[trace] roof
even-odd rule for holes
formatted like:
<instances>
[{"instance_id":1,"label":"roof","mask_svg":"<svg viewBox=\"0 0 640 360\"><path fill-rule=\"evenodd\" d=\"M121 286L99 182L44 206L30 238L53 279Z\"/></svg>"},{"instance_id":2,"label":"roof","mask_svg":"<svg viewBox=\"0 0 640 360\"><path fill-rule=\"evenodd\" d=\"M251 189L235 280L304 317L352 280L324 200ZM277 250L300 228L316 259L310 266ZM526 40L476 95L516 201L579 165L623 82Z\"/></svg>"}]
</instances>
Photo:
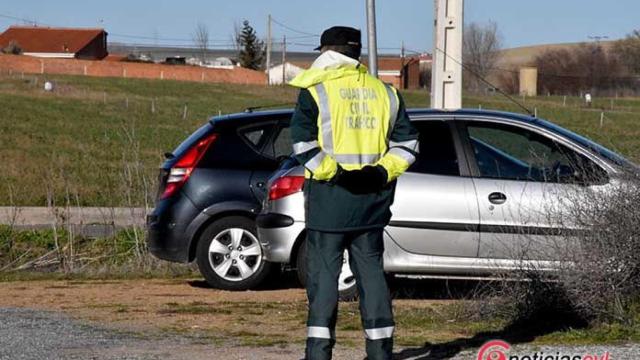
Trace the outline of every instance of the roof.
<instances>
[{"instance_id":1,"label":"roof","mask_svg":"<svg viewBox=\"0 0 640 360\"><path fill-rule=\"evenodd\" d=\"M4 33L0 34L0 47L6 47L11 41L15 41L24 52L53 53L77 53L85 47L98 36L100 36L105 33L104 29L95 28L91 29L73 28L28 27L26 26L10 26Z\"/></svg>"},{"instance_id":2,"label":"roof","mask_svg":"<svg viewBox=\"0 0 640 360\"><path fill-rule=\"evenodd\" d=\"M405 66L414 62L418 62L419 61L417 57L405 57L404 59L400 57L378 57L378 71L401 71L403 62ZM368 59L361 61L368 66Z\"/></svg>"},{"instance_id":3,"label":"roof","mask_svg":"<svg viewBox=\"0 0 640 360\"><path fill-rule=\"evenodd\" d=\"M444 110L428 108L408 108L407 113L411 116L417 117L422 116L430 116L467 117L471 116L482 117L496 117L509 120L521 122L531 122L539 119L529 115L493 110L466 109L450 110ZM259 117L263 117L267 118L274 117L291 116L293 113L293 109L278 109L274 110L263 110L249 111L213 117L209 120L216 121L235 120Z\"/></svg>"}]
</instances>

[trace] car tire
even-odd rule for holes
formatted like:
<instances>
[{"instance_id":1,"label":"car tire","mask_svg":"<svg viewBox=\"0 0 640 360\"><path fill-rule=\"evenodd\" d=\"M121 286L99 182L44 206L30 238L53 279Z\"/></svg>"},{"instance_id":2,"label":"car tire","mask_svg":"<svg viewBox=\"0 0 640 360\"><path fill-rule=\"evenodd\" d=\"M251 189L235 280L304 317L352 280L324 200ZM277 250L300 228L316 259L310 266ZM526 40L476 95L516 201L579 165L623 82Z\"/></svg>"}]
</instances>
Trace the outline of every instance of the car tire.
<instances>
[{"instance_id":1,"label":"car tire","mask_svg":"<svg viewBox=\"0 0 640 360\"><path fill-rule=\"evenodd\" d=\"M196 259L199 270L209 285L215 288L226 290L244 290L253 289L261 285L270 274L273 265L265 260L257 235L256 227L254 221L245 217L235 216L220 219L208 225L199 238L196 253Z\"/></svg>"},{"instance_id":2,"label":"car tire","mask_svg":"<svg viewBox=\"0 0 640 360\"><path fill-rule=\"evenodd\" d=\"M339 281L344 282L339 285L339 300L347 302L358 300L358 291L356 282L353 278L353 274L347 275L345 279L342 273ZM297 276L300 283L304 286L306 286L307 267L306 257L307 249L306 240L303 240L298 251L296 259ZM345 254L347 257L347 253L345 250Z\"/></svg>"}]
</instances>

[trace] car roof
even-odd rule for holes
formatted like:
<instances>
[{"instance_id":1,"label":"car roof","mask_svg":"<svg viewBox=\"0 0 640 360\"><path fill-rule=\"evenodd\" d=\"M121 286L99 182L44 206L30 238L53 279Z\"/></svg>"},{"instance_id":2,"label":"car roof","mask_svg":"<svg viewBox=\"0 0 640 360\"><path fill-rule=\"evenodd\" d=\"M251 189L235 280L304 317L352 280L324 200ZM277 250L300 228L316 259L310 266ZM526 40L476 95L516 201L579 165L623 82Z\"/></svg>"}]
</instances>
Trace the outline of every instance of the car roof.
<instances>
[{"instance_id":1,"label":"car roof","mask_svg":"<svg viewBox=\"0 0 640 360\"><path fill-rule=\"evenodd\" d=\"M530 115L493 110L467 109L449 110L445 110L426 108L411 108L407 110L408 115L415 118L423 116L428 117L443 116L452 117L494 117L517 122L524 122L531 123L537 119ZM248 120L254 121L261 117L267 119L275 118L285 116L291 116L293 113L293 109L277 109L279 110L249 111L213 117L209 120L213 122L239 121Z\"/></svg>"}]
</instances>

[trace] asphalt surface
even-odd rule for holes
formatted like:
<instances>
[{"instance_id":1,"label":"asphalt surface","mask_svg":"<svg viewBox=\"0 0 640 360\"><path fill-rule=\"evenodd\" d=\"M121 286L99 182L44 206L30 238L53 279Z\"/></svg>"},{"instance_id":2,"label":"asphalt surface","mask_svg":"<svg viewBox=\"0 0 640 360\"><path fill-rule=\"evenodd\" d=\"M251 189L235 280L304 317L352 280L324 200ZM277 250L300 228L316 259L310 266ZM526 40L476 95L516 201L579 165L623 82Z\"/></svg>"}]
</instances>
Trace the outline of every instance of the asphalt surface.
<instances>
[{"instance_id":1,"label":"asphalt surface","mask_svg":"<svg viewBox=\"0 0 640 360\"><path fill-rule=\"evenodd\" d=\"M54 209L46 207L16 207L0 206L0 224L24 227L33 226L33 227L49 225L56 223L60 226L61 221L60 217L64 216L66 224L83 225L111 225L120 227L137 226L144 225L147 210L143 208L75 207L71 207L67 208L61 207Z\"/></svg>"},{"instance_id":2,"label":"asphalt surface","mask_svg":"<svg viewBox=\"0 0 640 360\"><path fill-rule=\"evenodd\" d=\"M0 309L0 360L84 359L105 360L207 359L301 359L302 351L301 346L283 347L260 347L256 348L219 344L212 340L188 338L179 335L165 334L146 335L138 333L117 331L85 324L55 312L10 308ZM582 360L633 360L640 359L640 345L635 344L627 345L567 346L549 346L515 345L508 353L509 359L519 355L518 359L534 359L534 353L538 354L538 360L545 358L541 356L552 356L551 360L556 360L565 355L575 356L580 355ZM394 359L460 359L478 359L478 349L464 350L451 346L446 348L398 349ZM363 359L362 349L337 348L334 359ZM609 352L609 358L602 356ZM483 356L482 360L491 358Z\"/></svg>"}]
</instances>

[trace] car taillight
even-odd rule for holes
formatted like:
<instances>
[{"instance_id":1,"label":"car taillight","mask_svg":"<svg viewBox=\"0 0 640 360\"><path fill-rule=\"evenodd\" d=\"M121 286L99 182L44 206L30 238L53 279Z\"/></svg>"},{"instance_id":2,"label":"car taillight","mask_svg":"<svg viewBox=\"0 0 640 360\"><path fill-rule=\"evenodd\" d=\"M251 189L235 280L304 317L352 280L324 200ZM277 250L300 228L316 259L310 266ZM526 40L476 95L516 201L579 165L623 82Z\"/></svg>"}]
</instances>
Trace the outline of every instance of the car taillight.
<instances>
[{"instance_id":1,"label":"car taillight","mask_svg":"<svg viewBox=\"0 0 640 360\"><path fill-rule=\"evenodd\" d=\"M302 176L284 176L274 181L271 186L269 192L269 200L276 200L295 193L301 191L304 183L305 178Z\"/></svg>"},{"instance_id":2,"label":"car taillight","mask_svg":"<svg viewBox=\"0 0 640 360\"><path fill-rule=\"evenodd\" d=\"M166 186L160 199L165 199L173 195L186 183L194 169L211 144L215 141L218 135L216 134L211 134L199 141L188 150L184 154L169 171Z\"/></svg>"}]
</instances>

